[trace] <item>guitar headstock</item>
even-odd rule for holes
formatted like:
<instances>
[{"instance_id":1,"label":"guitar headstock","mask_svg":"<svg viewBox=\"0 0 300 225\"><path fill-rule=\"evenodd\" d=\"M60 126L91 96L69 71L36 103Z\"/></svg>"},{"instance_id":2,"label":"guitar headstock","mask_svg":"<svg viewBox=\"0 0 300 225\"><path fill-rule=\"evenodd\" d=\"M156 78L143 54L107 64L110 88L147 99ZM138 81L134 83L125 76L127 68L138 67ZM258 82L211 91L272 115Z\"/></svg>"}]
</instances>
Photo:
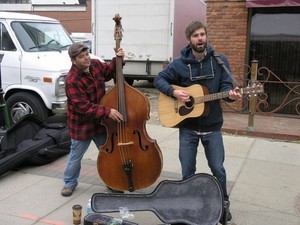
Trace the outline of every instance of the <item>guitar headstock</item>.
<instances>
[{"instance_id":1,"label":"guitar headstock","mask_svg":"<svg viewBox=\"0 0 300 225\"><path fill-rule=\"evenodd\" d=\"M240 91L241 94L251 96L256 96L256 95L264 93L264 88L263 84L262 84L257 81L253 82L250 82L249 86L244 88L241 88Z\"/></svg>"},{"instance_id":2,"label":"guitar headstock","mask_svg":"<svg viewBox=\"0 0 300 225\"><path fill-rule=\"evenodd\" d=\"M121 21L122 17L118 14L115 14L115 17L113 19L115 22L114 38L116 40L120 40L118 41L122 40L122 28Z\"/></svg>"}]
</instances>

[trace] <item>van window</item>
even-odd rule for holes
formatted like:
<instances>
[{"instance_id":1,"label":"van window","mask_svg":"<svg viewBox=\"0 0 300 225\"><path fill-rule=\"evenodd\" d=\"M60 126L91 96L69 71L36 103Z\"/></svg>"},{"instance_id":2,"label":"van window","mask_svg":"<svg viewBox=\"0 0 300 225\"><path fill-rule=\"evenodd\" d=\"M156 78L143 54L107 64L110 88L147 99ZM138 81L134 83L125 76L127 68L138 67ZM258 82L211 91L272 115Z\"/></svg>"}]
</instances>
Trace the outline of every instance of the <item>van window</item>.
<instances>
[{"instance_id":1,"label":"van window","mask_svg":"<svg viewBox=\"0 0 300 225\"><path fill-rule=\"evenodd\" d=\"M66 50L73 42L69 35L64 29L61 24L57 23L33 22L18 22L12 22L12 27L24 51L32 52L47 51L57 51Z\"/></svg>"},{"instance_id":2,"label":"van window","mask_svg":"<svg viewBox=\"0 0 300 225\"><path fill-rule=\"evenodd\" d=\"M0 50L7 51L16 51L16 48L6 28L3 23L0 23Z\"/></svg>"}]
</instances>

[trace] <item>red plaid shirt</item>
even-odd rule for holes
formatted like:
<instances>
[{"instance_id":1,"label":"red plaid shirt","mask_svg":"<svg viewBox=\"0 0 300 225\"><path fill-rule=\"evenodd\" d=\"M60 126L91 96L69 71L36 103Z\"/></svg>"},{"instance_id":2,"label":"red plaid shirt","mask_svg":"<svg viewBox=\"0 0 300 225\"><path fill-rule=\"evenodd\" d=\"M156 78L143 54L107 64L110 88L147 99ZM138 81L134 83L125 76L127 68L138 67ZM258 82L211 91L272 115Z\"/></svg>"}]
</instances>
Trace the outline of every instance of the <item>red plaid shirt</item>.
<instances>
[{"instance_id":1,"label":"red plaid shirt","mask_svg":"<svg viewBox=\"0 0 300 225\"><path fill-rule=\"evenodd\" d=\"M69 128L69 133L71 138L79 140L85 140L99 135L105 131L105 127L101 125L101 118L107 118L111 109L99 104L101 99L105 94L105 82L110 80L115 76L116 60L114 58L111 64L103 63L96 59L91 59L90 73L85 73L72 63L72 65L66 79L66 92L68 105L67 116L67 121Z\"/></svg>"}]
</instances>

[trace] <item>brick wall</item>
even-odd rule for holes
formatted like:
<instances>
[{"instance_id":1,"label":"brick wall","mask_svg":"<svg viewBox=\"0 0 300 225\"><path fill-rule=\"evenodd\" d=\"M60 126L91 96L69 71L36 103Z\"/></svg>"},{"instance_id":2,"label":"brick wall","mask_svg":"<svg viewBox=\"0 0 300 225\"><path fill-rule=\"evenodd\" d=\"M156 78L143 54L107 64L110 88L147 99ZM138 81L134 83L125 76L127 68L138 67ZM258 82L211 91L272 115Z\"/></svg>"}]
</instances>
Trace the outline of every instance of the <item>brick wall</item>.
<instances>
[{"instance_id":1,"label":"brick wall","mask_svg":"<svg viewBox=\"0 0 300 225\"><path fill-rule=\"evenodd\" d=\"M87 0L86 2L87 6L86 7L86 11L34 11L26 11L26 13L50 17L59 20L64 27L70 34L74 32L87 33L91 33L91 0Z\"/></svg>"},{"instance_id":2,"label":"brick wall","mask_svg":"<svg viewBox=\"0 0 300 225\"><path fill-rule=\"evenodd\" d=\"M226 55L229 61L231 68L233 72L239 68L243 68L246 61L246 51L247 29L247 25L248 9L247 11L245 0L207 0L207 18L208 40L213 46L217 52ZM238 73L233 75L238 76ZM240 74L241 77L244 74ZM240 80L239 78L236 79Z\"/></svg>"}]
</instances>

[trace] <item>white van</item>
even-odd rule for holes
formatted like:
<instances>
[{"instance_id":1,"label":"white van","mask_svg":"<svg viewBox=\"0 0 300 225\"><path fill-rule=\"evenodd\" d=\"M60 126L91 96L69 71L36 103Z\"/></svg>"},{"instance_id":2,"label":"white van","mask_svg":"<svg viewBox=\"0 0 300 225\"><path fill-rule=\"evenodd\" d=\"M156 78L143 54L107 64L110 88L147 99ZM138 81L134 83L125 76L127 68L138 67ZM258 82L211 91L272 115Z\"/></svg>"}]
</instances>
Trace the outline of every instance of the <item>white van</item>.
<instances>
[{"instance_id":1,"label":"white van","mask_svg":"<svg viewBox=\"0 0 300 225\"><path fill-rule=\"evenodd\" d=\"M59 21L51 18L28 14L7 12L0 12L0 54L4 54L1 66L2 87L4 92L4 96L12 124L16 122L23 116L32 112L45 120L51 115L59 113L66 113L65 77L71 66L71 63L67 50L73 41Z\"/></svg>"}]
</instances>

